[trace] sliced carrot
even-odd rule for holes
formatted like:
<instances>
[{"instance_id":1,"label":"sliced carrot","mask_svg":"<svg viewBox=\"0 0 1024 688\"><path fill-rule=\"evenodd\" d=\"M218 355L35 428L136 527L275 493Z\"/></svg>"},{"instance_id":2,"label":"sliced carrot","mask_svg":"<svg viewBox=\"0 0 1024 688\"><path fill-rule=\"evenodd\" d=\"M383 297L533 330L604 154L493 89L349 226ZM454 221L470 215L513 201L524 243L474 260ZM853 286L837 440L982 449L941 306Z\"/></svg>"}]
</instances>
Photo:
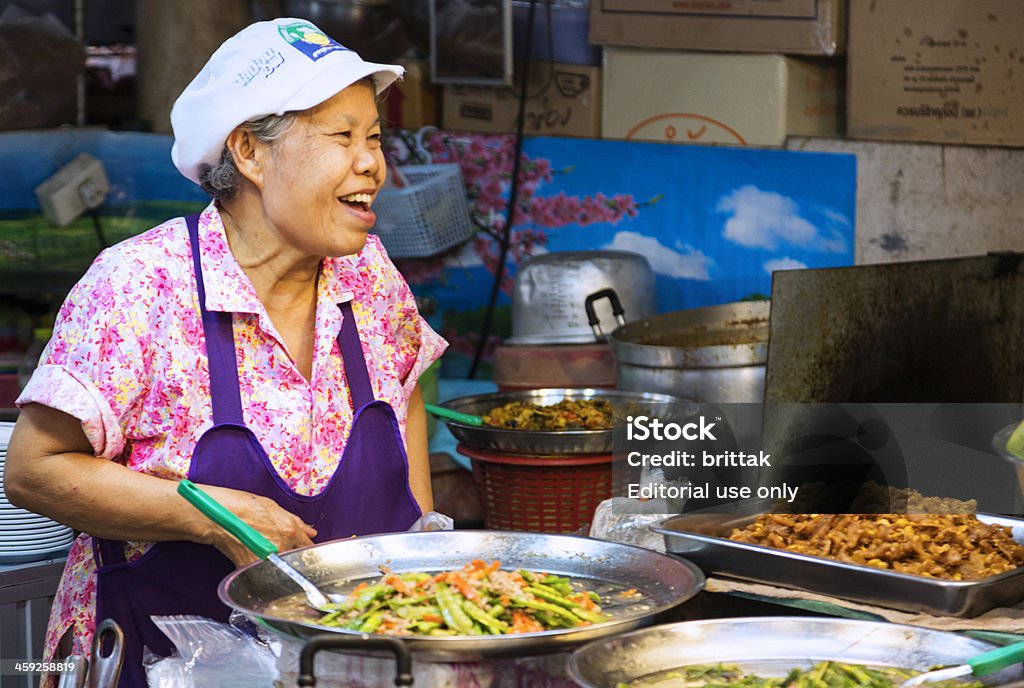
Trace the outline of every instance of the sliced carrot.
<instances>
[{"instance_id":1,"label":"sliced carrot","mask_svg":"<svg viewBox=\"0 0 1024 688\"><path fill-rule=\"evenodd\" d=\"M545 630L543 625L521 610L515 610L513 613L513 623L511 627L512 632L523 633L541 631Z\"/></svg>"},{"instance_id":2,"label":"sliced carrot","mask_svg":"<svg viewBox=\"0 0 1024 688\"><path fill-rule=\"evenodd\" d=\"M424 614L420 617L423 621L430 622L443 623L443 617L439 615L433 614Z\"/></svg>"},{"instance_id":3,"label":"sliced carrot","mask_svg":"<svg viewBox=\"0 0 1024 688\"><path fill-rule=\"evenodd\" d=\"M405 582L399 576L392 575L385 577L384 582L392 587L400 594L409 594L409 589Z\"/></svg>"},{"instance_id":4,"label":"sliced carrot","mask_svg":"<svg viewBox=\"0 0 1024 688\"><path fill-rule=\"evenodd\" d=\"M476 589L461 575L457 573L449 573L448 582L452 584L461 592L463 596L470 600L475 600L479 599L479 595Z\"/></svg>"},{"instance_id":5,"label":"sliced carrot","mask_svg":"<svg viewBox=\"0 0 1024 688\"><path fill-rule=\"evenodd\" d=\"M581 605L586 609L591 610L595 610L599 609L597 604L585 593L577 593L567 596L567 599Z\"/></svg>"}]
</instances>

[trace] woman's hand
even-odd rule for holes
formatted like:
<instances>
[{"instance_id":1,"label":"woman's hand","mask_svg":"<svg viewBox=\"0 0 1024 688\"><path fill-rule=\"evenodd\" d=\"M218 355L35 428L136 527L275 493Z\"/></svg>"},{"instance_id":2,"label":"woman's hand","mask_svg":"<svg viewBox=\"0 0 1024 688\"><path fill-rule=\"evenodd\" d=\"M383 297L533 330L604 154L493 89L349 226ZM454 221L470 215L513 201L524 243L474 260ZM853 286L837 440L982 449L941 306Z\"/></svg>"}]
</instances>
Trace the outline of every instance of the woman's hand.
<instances>
[{"instance_id":1,"label":"woman's hand","mask_svg":"<svg viewBox=\"0 0 1024 688\"><path fill-rule=\"evenodd\" d=\"M142 541L188 540L215 546L237 565L251 563L256 559L241 543L177 494L178 481L142 474L116 462L97 458L77 419L62 412L36 404L30 404L22 409L9 444L4 479L5 492L12 503L71 526L77 530L107 539ZM317 531L270 499L223 487L202 486L218 501L284 551L310 545Z\"/></svg>"},{"instance_id":2,"label":"woman's hand","mask_svg":"<svg viewBox=\"0 0 1024 688\"><path fill-rule=\"evenodd\" d=\"M218 502L260 533L283 551L311 545L317 531L297 516L282 508L272 499L229 488L201 485L200 487ZM227 531L207 519L209 527L200 535L199 542L214 546L238 567L257 561L256 556Z\"/></svg>"}]
</instances>

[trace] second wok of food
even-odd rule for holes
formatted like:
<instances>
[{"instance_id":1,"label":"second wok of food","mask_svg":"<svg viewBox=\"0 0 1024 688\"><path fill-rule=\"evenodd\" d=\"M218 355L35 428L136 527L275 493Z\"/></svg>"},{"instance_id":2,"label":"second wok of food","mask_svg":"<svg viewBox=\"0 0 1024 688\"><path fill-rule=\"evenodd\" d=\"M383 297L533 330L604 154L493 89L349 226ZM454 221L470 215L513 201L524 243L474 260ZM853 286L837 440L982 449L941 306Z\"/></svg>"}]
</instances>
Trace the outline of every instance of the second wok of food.
<instances>
[{"instance_id":1,"label":"second wok of food","mask_svg":"<svg viewBox=\"0 0 1024 688\"><path fill-rule=\"evenodd\" d=\"M609 401L601 399L563 399L557 403L545 405L522 401L514 401L495 407L482 416L485 423L490 426L508 429L551 431L578 430L596 430L611 429L613 421L613 408Z\"/></svg>"}]
</instances>

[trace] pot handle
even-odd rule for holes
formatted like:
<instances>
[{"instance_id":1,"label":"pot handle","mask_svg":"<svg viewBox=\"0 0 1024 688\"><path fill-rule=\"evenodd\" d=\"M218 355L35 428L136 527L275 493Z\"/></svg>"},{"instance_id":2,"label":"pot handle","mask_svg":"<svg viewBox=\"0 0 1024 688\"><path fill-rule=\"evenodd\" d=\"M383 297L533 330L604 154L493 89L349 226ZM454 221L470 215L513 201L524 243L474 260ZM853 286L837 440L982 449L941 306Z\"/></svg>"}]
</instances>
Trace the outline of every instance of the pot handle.
<instances>
[{"instance_id":1,"label":"pot handle","mask_svg":"<svg viewBox=\"0 0 1024 688\"><path fill-rule=\"evenodd\" d=\"M119 624L111 618L107 618L99 623L94 633L88 675L88 688L115 688L118 684L122 666L124 651L124 633ZM104 655L105 640L109 636L112 640L110 651Z\"/></svg>"},{"instance_id":2,"label":"pot handle","mask_svg":"<svg viewBox=\"0 0 1024 688\"><path fill-rule=\"evenodd\" d=\"M621 326L626 324L624 316L625 311L619 298L615 290L611 288L606 288L590 294L586 297L584 306L588 317L588 321L594 333L597 340L600 341L606 338L600 326L600 322L597 316L593 305L595 301L606 298L610 301L613 313L619 325Z\"/></svg>"},{"instance_id":3,"label":"pot handle","mask_svg":"<svg viewBox=\"0 0 1024 688\"><path fill-rule=\"evenodd\" d=\"M405 644L397 638L385 637L373 637L364 634L358 637L346 637L330 634L324 634L311 637L304 645L300 654L300 666L297 687L315 687L314 660L316 653L323 649L329 649L386 650L394 654L396 659L396 672L394 686L413 686L413 678L411 668L411 655Z\"/></svg>"}]
</instances>

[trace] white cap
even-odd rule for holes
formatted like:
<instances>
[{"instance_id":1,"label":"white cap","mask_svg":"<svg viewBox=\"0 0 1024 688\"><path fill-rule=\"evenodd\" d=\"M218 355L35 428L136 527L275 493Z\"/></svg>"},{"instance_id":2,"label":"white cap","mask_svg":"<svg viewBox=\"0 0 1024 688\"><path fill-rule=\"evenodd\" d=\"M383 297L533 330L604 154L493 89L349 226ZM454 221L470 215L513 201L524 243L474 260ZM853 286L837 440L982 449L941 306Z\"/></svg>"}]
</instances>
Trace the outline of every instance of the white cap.
<instances>
[{"instance_id":1,"label":"white cap","mask_svg":"<svg viewBox=\"0 0 1024 688\"><path fill-rule=\"evenodd\" d=\"M372 75L378 94L404 74L404 67L364 61L357 53L333 40L308 20L293 18L281 18L252 24L224 42L214 53L203 68L177 99L171 111L171 122L175 137L171 153L172 161L184 176L198 184L201 172L218 163L228 136L235 127L250 119L266 115L305 110L318 105L359 80Z\"/></svg>"}]
</instances>

